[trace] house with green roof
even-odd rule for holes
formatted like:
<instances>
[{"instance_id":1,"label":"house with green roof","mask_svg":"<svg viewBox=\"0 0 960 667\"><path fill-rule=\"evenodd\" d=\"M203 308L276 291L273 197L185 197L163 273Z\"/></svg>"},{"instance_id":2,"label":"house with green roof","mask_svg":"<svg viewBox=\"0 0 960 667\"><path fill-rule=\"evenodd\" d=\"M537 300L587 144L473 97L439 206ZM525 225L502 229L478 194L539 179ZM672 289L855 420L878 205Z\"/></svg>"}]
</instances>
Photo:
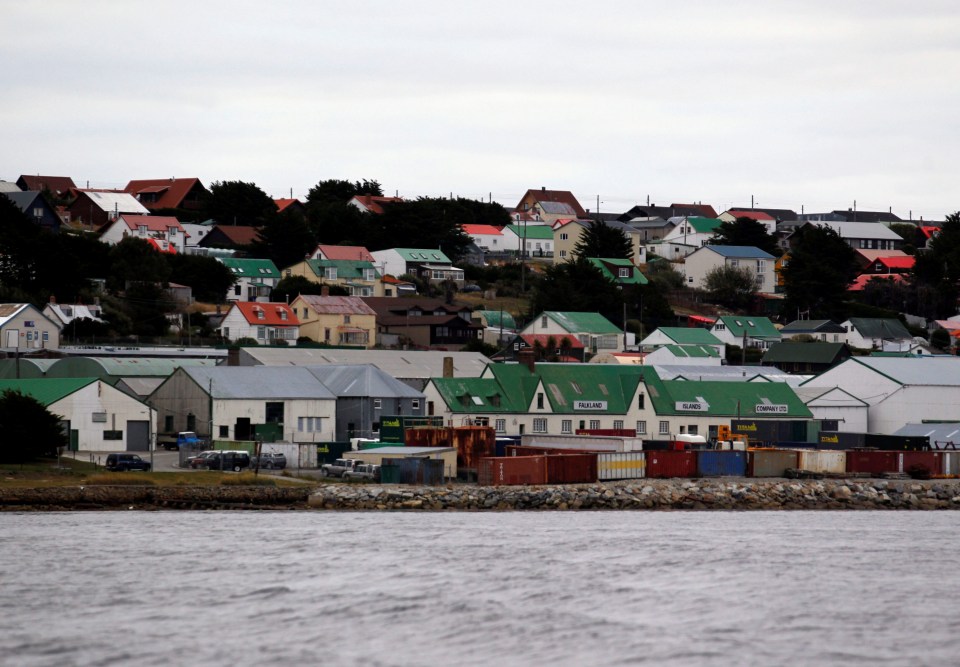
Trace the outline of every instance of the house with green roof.
<instances>
[{"instance_id":1,"label":"house with green roof","mask_svg":"<svg viewBox=\"0 0 960 667\"><path fill-rule=\"evenodd\" d=\"M506 226L501 230L504 248L518 254L525 249L524 256L535 258L552 258L554 254L554 237L553 230L549 224L511 224Z\"/></svg>"},{"instance_id":2,"label":"house with green roof","mask_svg":"<svg viewBox=\"0 0 960 667\"><path fill-rule=\"evenodd\" d=\"M228 289L226 297L228 301L269 301L272 290L280 280L281 276L280 272L274 263L268 259L259 259L224 257L220 257L216 259L229 268L236 278L232 287Z\"/></svg>"},{"instance_id":3,"label":"house with green roof","mask_svg":"<svg viewBox=\"0 0 960 667\"><path fill-rule=\"evenodd\" d=\"M623 258L588 258L589 262L601 270L605 277L614 282L621 287L625 285L645 285L649 282L637 266L635 266L631 260Z\"/></svg>"},{"instance_id":4,"label":"house with green roof","mask_svg":"<svg viewBox=\"0 0 960 667\"><path fill-rule=\"evenodd\" d=\"M722 223L721 219L690 216L680 219L677 225L672 229L660 240L649 244L656 254L669 260L676 260L684 258L700 248L708 244L714 237L717 229Z\"/></svg>"},{"instance_id":5,"label":"house with green roof","mask_svg":"<svg viewBox=\"0 0 960 667\"><path fill-rule=\"evenodd\" d=\"M774 366L788 373L804 375L815 375L823 372L852 356L849 347L843 343L815 342L801 342L784 341L772 344L765 352L761 363L765 366Z\"/></svg>"},{"instance_id":6,"label":"house with green roof","mask_svg":"<svg viewBox=\"0 0 960 667\"><path fill-rule=\"evenodd\" d=\"M769 318L759 316L739 315L719 316L710 331L723 343L740 347L755 347L767 350L772 344L782 340L781 334Z\"/></svg>"},{"instance_id":7,"label":"house with green roof","mask_svg":"<svg viewBox=\"0 0 960 667\"><path fill-rule=\"evenodd\" d=\"M515 335L517 326L515 318L511 313L500 310L474 310L472 314L472 320L483 326L483 341L489 345L499 346Z\"/></svg>"},{"instance_id":8,"label":"house with green roof","mask_svg":"<svg viewBox=\"0 0 960 667\"><path fill-rule=\"evenodd\" d=\"M156 412L146 404L99 378L88 377L84 378L41 378L0 380L0 391L18 391L35 399L60 418L65 432L69 433L70 451L108 452L125 451L149 451L153 431L150 424L156 424Z\"/></svg>"},{"instance_id":9,"label":"house with green roof","mask_svg":"<svg viewBox=\"0 0 960 667\"><path fill-rule=\"evenodd\" d=\"M892 318L860 318L854 317L841 324L846 330L846 343L852 347L862 349L877 349L883 351L911 351L914 346L911 334L900 320Z\"/></svg>"},{"instance_id":10,"label":"house with green roof","mask_svg":"<svg viewBox=\"0 0 960 667\"><path fill-rule=\"evenodd\" d=\"M708 345L686 344L682 345L669 344L659 346L655 349L644 354L643 363L654 365L677 365L718 366L722 364L725 355L722 350L715 346Z\"/></svg>"},{"instance_id":11,"label":"house with green roof","mask_svg":"<svg viewBox=\"0 0 960 667\"><path fill-rule=\"evenodd\" d=\"M528 325L518 333L522 335L537 335L541 334L557 336L572 335L579 340L591 355L603 351L623 351L625 346L623 331L599 313L559 311L544 311L530 321Z\"/></svg>"},{"instance_id":12,"label":"house with green roof","mask_svg":"<svg viewBox=\"0 0 960 667\"><path fill-rule=\"evenodd\" d=\"M653 366L606 364L563 364L535 363L528 359L525 363L490 363L480 378L432 378L424 388L428 415L440 415L449 423L483 423L493 426L499 435L521 435L525 433L568 434L581 430L634 429L638 436L657 440L681 433L715 436L719 427L737 418L778 419L810 419L811 413L788 384L775 382L661 380Z\"/></svg>"},{"instance_id":13,"label":"house with green roof","mask_svg":"<svg viewBox=\"0 0 960 667\"><path fill-rule=\"evenodd\" d=\"M654 350L659 347L668 345L681 346L697 346L711 348L716 351L717 355L722 357L725 350L725 344L708 330L701 327L659 327L641 341L640 346L642 350Z\"/></svg>"},{"instance_id":14,"label":"house with green roof","mask_svg":"<svg viewBox=\"0 0 960 667\"><path fill-rule=\"evenodd\" d=\"M372 252L374 263L384 274L395 276L412 275L428 283L439 284L449 281L455 283L458 289L464 286L464 275L463 270L453 265L451 260L439 249L409 248L392 248Z\"/></svg>"},{"instance_id":15,"label":"house with green roof","mask_svg":"<svg viewBox=\"0 0 960 667\"><path fill-rule=\"evenodd\" d=\"M373 262L367 260L343 259L317 259L305 260L284 269L283 273L284 277L298 276L319 284L341 287L349 291L349 296L360 297L385 296L380 274Z\"/></svg>"}]
</instances>

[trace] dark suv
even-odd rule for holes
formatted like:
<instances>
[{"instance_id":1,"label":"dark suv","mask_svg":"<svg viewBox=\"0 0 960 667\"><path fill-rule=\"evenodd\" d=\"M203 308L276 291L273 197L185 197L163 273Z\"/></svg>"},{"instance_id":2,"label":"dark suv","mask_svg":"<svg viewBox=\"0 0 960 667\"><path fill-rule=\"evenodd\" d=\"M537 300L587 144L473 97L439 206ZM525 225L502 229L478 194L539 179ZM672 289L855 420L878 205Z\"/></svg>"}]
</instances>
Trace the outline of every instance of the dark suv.
<instances>
[{"instance_id":1,"label":"dark suv","mask_svg":"<svg viewBox=\"0 0 960 667\"><path fill-rule=\"evenodd\" d=\"M108 454L105 466L108 471L129 471L133 470L142 471L149 471L151 467L149 462L144 460L139 456L135 454Z\"/></svg>"},{"instance_id":2,"label":"dark suv","mask_svg":"<svg viewBox=\"0 0 960 667\"><path fill-rule=\"evenodd\" d=\"M276 469L285 469L287 461L285 454L281 452L263 452L259 458L259 467L267 470ZM258 458L255 456L250 459L250 467L258 467Z\"/></svg>"},{"instance_id":3,"label":"dark suv","mask_svg":"<svg viewBox=\"0 0 960 667\"><path fill-rule=\"evenodd\" d=\"M233 451L227 450L215 452L207 457L200 465L210 470L236 471L237 472L250 467L250 457L248 453L244 451Z\"/></svg>"}]
</instances>

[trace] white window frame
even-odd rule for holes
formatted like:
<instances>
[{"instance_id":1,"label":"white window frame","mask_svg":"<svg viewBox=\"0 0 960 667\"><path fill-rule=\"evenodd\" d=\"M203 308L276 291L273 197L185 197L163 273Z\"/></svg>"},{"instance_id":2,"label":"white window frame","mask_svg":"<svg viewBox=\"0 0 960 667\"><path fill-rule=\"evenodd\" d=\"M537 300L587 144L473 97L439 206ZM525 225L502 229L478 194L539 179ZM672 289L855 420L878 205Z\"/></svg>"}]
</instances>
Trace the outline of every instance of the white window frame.
<instances>
[{"instance_id":1,"label":"white window frame","mask_svg":"<svg viewBox=\"0 0 960 667\"><path fill-rule=\"evenodd\" d=\"M669 435L670 433L669 421L665 420L661 420L659 423L659 435Z\"/></svg>"},{"instance_id":2,"label":"white window frame","mask_svg":"<svg viewBox=\"0 0 960 667\"><path fill-rule=\"evenodd\" d=\"M641 436L647 434L647 424L646 420L638 420L636 423L636 435Z\"/></svg>"},{"instance_id":3,"label":"white window frame","mask_svg":"<svg viewBox=\"0 0 960 667\"><path fill-rule=\"evenodd\" d=\"M547 418L539 417L533 419L533 424L532 431L535 433L547 433Z\"/></svg>"}]
</instances>

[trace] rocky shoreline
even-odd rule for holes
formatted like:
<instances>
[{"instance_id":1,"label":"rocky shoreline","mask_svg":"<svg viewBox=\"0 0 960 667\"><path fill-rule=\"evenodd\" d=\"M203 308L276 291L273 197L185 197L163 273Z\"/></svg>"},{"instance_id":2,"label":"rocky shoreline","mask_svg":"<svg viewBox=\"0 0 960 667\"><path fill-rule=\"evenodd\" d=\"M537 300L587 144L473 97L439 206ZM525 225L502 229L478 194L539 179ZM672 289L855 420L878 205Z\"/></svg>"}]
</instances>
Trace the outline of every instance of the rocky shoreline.
<instances>
[{"instance_id":1,"label":"rocky shoreline","mask_svg":"<svg viewBox=\"0 0 960 667\"><path fill-rule=\"evenodd\" d=\"M452 511L567 510L939 510L960 509L960 482L956 480L884 480L880 479L816 480L748 479L721 478L709 479L638 480L625 482L527 487L480 487L469 485L451 485L443 487L418 487L387 485L336 484L298 488L247 487L170 487L106 486L30 488L0 488L0 511L43 511L131 509L151 510L176 509L208 510L215 509L270 510L287 509L394 511L411 510Z\"/></svg>"}]
</instances>

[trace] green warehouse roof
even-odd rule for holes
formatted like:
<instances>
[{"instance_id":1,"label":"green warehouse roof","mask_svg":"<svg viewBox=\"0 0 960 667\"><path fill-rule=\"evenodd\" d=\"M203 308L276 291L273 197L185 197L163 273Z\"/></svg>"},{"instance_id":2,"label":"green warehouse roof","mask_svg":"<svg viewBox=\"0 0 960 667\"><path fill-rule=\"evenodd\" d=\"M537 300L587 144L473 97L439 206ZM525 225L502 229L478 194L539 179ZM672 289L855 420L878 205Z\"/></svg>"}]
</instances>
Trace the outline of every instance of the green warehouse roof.
<instances>
[{"instance_id":1,"label":"green warehouse roof","mask_svg":"<svg viewBox=\"0 0 960 667\"><path fill-rule=\"evenodd\" d=\"M544 315L554 321L566 331L573 334L580 333L602 334L617 333L622 333L620 329L599 313L579 312L544 311L532 321L535 326Z\"/></svg>"},{"instance_id":2,"label":"green warehouse roof","mask_svg":"<svg viewBox=\"0 0 960 667\"><path fill-rule=\"evenodd\" d=\"M744 417L809 418L813 415L790 386L779 382L734 382L712 381L670 380L665 381L648 377L647 388L656 411L658 415L700 415L712 417Z\"/></svg>"},{"instance_id":3,"label":"green warehouse roof","mask_svg":"<svg viewBox=\"0 0 960 667\"><path fill-rule=\"evenodd\" d=\"M706 329L699 327L660 327L656 329L675 343L685 345L709 345L718 346L723 344L716 336Z\"/></svg>"},{"instance_id":4,"label":"green warehouse roof","mask_svg":"<svg viewBox=\"0 0 960 667\"><path fill-rule=\"evenodd\" d=\"M58 359L38 359L28 358L12 359L8 358L6 359L0 359L0 378L7 379L16 379L18 375L20 379L45 377L46 372Z\"/></svg>"},{"instance_id":5,"label":"green warehouse roof","mask_svg":"<svg viewBox=\"0 0 960 667\"><path fill-rule=\"evenodd\" d=\"M10 390L17 391L32 397L47 407L73 393L98 380L98 378L38 378L14 380L0 380L0 393Z\"/></svg>"},{"instance_id":6,"label":"green warehouse roof","mask_svg":"<svg viewBox=\"0 0 960 667\"><path fill-rule=\"evenodd\" d=\"M104 379L112 383L121 377L133 376L158 377L167 377L178 367L197 366L217 366L216 360L207 359L127 357L75 357L59 359L48 368L46 377L59 378L82 377L96 377Z\"/></svg>"}]
</instances>

